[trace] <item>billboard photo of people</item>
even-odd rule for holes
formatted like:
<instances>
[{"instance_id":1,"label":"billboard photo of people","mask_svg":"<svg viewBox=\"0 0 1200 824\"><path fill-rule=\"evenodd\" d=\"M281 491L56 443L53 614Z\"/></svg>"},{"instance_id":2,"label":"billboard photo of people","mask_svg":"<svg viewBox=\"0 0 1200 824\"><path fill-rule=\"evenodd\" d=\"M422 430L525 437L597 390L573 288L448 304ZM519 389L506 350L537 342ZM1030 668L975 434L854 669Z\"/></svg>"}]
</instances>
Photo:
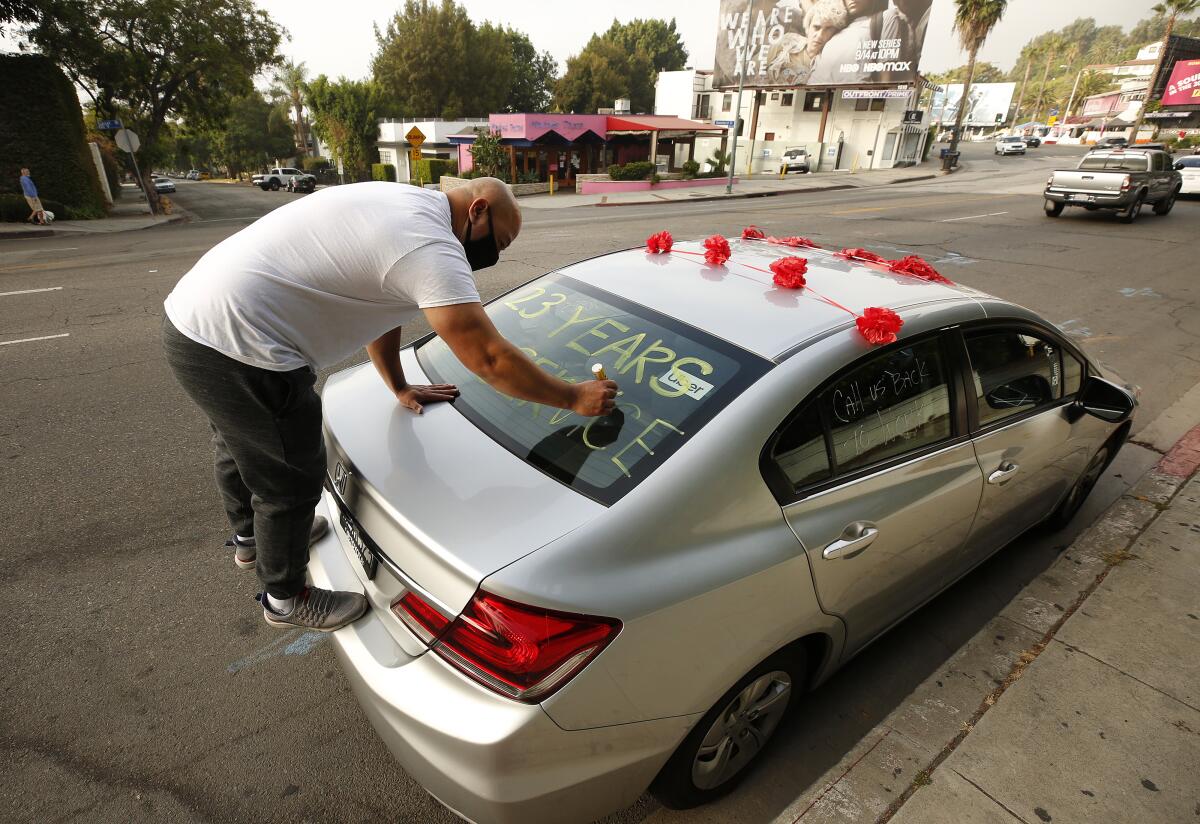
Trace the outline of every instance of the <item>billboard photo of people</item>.
<instances>
[{"instance_id":1,"label":"billboard photo of people","mask_svg":"<svg viewBox=\"0 0 1200 824\"><path fill-rule=\"evenodd\" d=\"M746 0L721 0L713 85L723 89L738 85L740 69L744 66L746 88L838 85L910 82L915 80L927 28L932 0L752 0L748 12Z\"/></svg>"},{"instance_id":2,"label":"billboard photo of people","mask_svg":"<svg viewBox=\"0 0 1200 824\"><path fill-rule=\"evenodd\" d=\"M1014 95L1016 83L976 83L971 85L965 107L964 125L978 127L995 126L1006 118ZM962 104L963 84L949 84L933 94L931 122L953 125Z\"/></svg>"}]
</instances>

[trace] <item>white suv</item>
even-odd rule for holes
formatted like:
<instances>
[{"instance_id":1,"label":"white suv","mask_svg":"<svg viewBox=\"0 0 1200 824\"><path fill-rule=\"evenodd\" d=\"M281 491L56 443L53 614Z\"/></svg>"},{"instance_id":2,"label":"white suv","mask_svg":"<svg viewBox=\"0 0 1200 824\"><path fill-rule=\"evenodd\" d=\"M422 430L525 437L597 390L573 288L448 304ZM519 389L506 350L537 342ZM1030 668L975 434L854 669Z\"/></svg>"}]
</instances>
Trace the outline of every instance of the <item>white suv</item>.
<instances>
[{"instance_id":1,"label":"white suv","mask_svg":"<svg viewBox=\"0 0 1200 824\"><path fill-rule=\"evenodd\" d=\"M1007 136L997 138L994 145L994 154L998 155L1017 154L1026 155L1026 145L1023 138L1019 136Z\"/></svg>"}]
</instances>

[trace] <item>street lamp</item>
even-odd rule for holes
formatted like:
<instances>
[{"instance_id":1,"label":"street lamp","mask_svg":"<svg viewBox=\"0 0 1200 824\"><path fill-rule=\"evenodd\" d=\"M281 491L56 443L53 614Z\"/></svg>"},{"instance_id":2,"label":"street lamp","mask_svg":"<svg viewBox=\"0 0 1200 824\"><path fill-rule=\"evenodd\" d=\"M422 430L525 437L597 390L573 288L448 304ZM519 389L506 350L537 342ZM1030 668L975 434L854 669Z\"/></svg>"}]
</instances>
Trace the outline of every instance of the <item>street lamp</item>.
<instances>
[{"instance_id":1,"label":"street lamp","mask_svg":"<svg viewBox=\"0 0 1200 824\"><path fill-rule=\"evenodd\" d=\"M727 195L732 194L733 179L736 162L738 131L738 125L741 120L741 111L742 95L750 47L752 18L752 10L753 0L747 0L747 6L745 14L745 26L746 36L743 46L743 55L739 68L739 80L734 120L734 132L726 190Z\"/></svg>"}]
</instances>

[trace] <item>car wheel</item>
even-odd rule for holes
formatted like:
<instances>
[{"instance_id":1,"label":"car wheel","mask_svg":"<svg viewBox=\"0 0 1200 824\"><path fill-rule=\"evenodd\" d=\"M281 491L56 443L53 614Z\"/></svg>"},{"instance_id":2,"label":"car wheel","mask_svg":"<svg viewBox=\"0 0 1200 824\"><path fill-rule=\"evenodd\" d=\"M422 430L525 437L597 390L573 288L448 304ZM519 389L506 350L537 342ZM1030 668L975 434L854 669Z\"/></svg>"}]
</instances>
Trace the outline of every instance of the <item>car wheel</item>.
<instances>
[{"instance_id":1,"label":"car wheel","mask_svg":"<svg viewBox=\"0 0 1200 824\"><path fill-rule=\"evenodd\" d=\"M710 802L732 791L760 758L761 754L793 702L793 696L804 682L806 662L801 650L785 650L772 656L756 667L729 690L703 717L679 746L651 785L650 792L665 806L671 809L686 809Z\"/></svg>"},{"instance_id":2,"label":"car wheel","mask_svg":"<svg viewBox=\"0 0 1200 824\"><path fill-rule=\"evenodd\" d=\"M1046 522L1047 526L1055 531L1065 528L1078 512L1098 481L1110 460L1111 442L1105 444L1093 457L1080 477L1059 506L1049 517Z\"/></svg>"},{"instance_id":3,"label":"car wheel","mask_svg":"<svg viewBox=\"0 0 1200 824\"><path fill-rule=\"evenodd\" d=\"M1158 202L1153 208L1154 214L1160 216L1164 216L1170 213L1174 205L1179 192L1177 189L1166 198Z\"/></svg>"},{"instance_id":4,"label":"car wheel","mask_svg":"<svg viewBox=\"0 0 1200 824\"><path fill-rule=\"evenodd\" d=\"M1139 193L1127 209L1119 213L1119 218L1122 223L1128 224L1134 222L1139 215L1144 202L1144 195Z\"/></svg>"},{"instance_id":5,"label":"car wheel","mask_svg":"<svg viewBox=\"0 0 1200 824\"><path fill-rule=\"evenodd\" d=\"M280 182L277 180L270 180L270 187L271 191L278 191L281 186Z\"/></svg>"},{"instance_id":6,"label":"car wheel","mask_svg":"<svg viewBox=\"0 0 1200 824\"><path fill-rule=\"evenodd\" d=\"M1044 201L1044 210L1047 217L1057 217L1061 215L1065 207L1064 203L1055 202L1048 199Z\"/></svg>"},{"instance_id":7,"label":"car wheel","mask_svg":"<svg viewBox=\"0 0 1200 824\"><path fill-rule=\"evenodd\" d=\"M260 189L264 191L269 191L270 187L268 183L263 183L261 184L260 185Z\"/></svg>"}]
</instances>

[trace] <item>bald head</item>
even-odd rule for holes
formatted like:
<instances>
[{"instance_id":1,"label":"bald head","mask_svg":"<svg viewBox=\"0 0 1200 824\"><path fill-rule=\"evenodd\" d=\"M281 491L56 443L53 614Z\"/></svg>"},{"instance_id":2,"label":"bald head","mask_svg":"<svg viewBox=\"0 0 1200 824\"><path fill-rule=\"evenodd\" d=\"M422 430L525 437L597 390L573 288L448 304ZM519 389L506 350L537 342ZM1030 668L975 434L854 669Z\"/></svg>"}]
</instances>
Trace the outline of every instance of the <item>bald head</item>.
<instances>
[{"instance_id":1,"label":"bald head","mask_svg":"<svg viewBox=\"0 0 1200 824\"><path fill-rule=\"evenodd\" d=\"M522 223L520 208L509 186L499 179L492 177L473 178L466 184L448 192L447 197L450 202L453 227L456 235L461 238L469 231L468 239L475 240L487 235L490 227L499 250L507 248L516 238L520 231Z\"/></svg>"}]
</instances>

